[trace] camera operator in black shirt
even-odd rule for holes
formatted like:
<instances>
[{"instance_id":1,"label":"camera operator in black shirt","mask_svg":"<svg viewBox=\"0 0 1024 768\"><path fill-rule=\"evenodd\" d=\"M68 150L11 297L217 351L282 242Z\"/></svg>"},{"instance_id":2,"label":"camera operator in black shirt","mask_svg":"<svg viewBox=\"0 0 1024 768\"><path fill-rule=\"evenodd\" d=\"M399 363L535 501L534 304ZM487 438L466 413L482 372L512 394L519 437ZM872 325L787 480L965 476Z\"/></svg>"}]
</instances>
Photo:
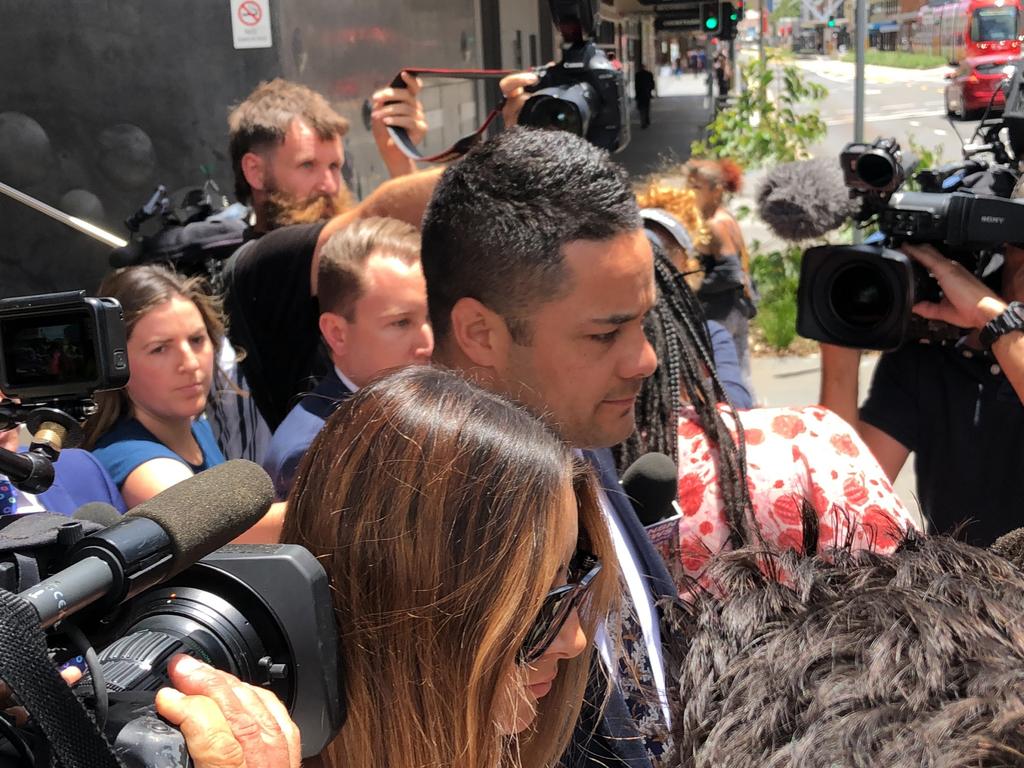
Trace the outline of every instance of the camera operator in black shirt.
<instances>
[{"instance_id":1,"label":"camera operator in black shirt","mask_svg":"<svg viewBox=\"0 0 1024 768\"><path fill-rule=\"evenodd\" d=\"M856 428L892 481L897 477L910 452L914 452L918 496L925 516L934 532L951 532L964 522L966 540L985 546L1002 534L1024 524L1024 492L1020 479L1024 474L1024 309L1024 296L1024 249L1006 245L1000 296L993 292L960 264L946 258L930 245L904 246L903 250L933 273L945 296L940 303L921 302L914 307L915 314L975 331L955 348L910 343L882 355L872 381L869 396L858 412L857 406L860 351L822 344L821 404L837 412Z\"/></svg>"}]
</instances>

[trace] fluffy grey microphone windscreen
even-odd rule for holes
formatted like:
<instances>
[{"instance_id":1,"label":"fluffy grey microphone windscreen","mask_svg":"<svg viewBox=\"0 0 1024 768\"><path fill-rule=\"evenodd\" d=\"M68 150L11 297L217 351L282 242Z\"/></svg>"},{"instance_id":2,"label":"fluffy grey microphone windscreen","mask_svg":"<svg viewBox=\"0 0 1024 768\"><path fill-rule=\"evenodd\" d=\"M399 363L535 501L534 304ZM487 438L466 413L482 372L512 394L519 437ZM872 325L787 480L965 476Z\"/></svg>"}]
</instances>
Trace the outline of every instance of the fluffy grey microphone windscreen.
<instances>
[{"instance_id":1,"label":"fluffy grey microphone windscreen","mask_svg":"<svg viewBox=\"0 0 1024 768\"><path fill-rule=\"evenodd\" d=\"M170 575L174 575L203 557L228 543L260 520L268 510L274 498L274 490L270 477L258 464L237 458L209 469L171 487L129 511L125 517L145 517L159 524L171 539L174 557Z\"/></svg>"},{"instance_id":2,"label":"fluffy grey microphone windscreen","mask_svg":"<svg viewBox=\"0 0 1024 768\"><path fill-rule=\"evenodd\" d=\"M859 202L851 199L837 161L833 159L820 158L779 165L771 169L758 189L756 197L758 214L774 233L785 240L797 242L819 237L839 227L859 210Z\"/></svg>"}]
</instances>

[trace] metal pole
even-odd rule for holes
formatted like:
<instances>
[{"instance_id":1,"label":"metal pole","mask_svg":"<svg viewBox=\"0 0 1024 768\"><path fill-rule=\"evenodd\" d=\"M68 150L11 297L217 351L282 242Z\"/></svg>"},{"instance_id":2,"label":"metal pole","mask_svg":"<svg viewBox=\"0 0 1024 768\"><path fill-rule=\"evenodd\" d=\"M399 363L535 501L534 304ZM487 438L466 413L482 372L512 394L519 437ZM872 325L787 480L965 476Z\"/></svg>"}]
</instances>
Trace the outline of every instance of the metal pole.
<instances>
[{"instance_id":1,"label":"metal pole","mask_svg":"<svg viewBox=\"0 0 1024 768\"><path fill-rule=\"evenodd\" d=\"M766 61L766 56L764 36L764 31L766 19L765 12L765 0L759 0L758 9L758 50L759 62L763 71Z\"/></svg>"},{"instance_id":2,"label":"metal pole","mask_svg":"<svg viewBox=\"0 0 1024 768\"><path fill-rule=\"evenodd\" d=\"M867 0L856 0L856 21L855 26L856 42L854 124L854 142L864 142L865 79L865 45L867 29ZM855 244L863 243L863 236L860 228L855 226L853 233L853 240Z\"/></svg>"},{"instance_id":3,"label":"metal pole","mask_svg":"<svg viewBox=\"0 0 1024 768\"><path fill-rule=\"evenodd\" d=\"M127 245L127 241L77 217L71 216L31 196L5 184L0 181L0 192L23 204L36 210L111 247L123 247Z\"/></svg>"}]
</instances>

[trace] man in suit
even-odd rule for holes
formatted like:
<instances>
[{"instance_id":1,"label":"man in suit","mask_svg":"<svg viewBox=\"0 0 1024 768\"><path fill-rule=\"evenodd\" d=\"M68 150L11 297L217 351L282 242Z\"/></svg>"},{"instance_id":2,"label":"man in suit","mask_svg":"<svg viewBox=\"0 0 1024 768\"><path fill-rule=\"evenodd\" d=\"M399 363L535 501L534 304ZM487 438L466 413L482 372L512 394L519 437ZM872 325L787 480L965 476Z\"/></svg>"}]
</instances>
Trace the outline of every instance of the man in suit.
<instances>
[{"instance_id":1,"label":"man in suit","mask_svg":"<svg viewBox=\"0 0 1024 768\"><path fill-rule=\"evenodd\" d=\"M384 371L429 361L434 341L427 318L425 283L419 257L419 232L410 224L389 218L368 218L358 221L328 238L319 262L318 280L320 309L319 328L334 365L315 388L295 405L274 433L263 466L273 478L277 499L286 499L302 456L328 417L342 400Z\"/></svg>"},{"instance_id":2,"label":"man in suit","mask_svg":"<svg viewBox=\"0 0 1024 768\"><path fill-rule=\"evenodd\" d=\"M423 222L422 259L436 341L435 360L462 371L482 385L518 401L546 420L565 440L584 452L597 470L603 487L602 504L616 546L627 604L620 655L599 639L593 684L565 764L572 766L624 766L650 768L667 749L668 711L656 600L675 593L671 579L621 490L607 448L624 440L634 430L634 403L642 381L656 369L657 361L642 324L656 297L651 247L644 233L636 201L624 172L603 152L570 133L514 128L480 145L447 170L435 190ZM610 672L616 683L606 704L600 677Z\"/></svg>"}]
</instances>

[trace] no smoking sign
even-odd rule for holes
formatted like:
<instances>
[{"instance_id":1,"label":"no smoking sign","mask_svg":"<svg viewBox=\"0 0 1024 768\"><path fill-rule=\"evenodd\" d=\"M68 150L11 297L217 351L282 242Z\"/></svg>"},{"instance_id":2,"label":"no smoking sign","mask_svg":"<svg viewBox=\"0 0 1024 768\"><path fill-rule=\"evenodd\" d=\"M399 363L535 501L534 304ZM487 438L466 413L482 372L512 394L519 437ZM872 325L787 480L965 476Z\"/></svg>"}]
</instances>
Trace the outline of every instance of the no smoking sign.
<instances>
[{"instance_id":1,"label":"no smoking sign","mask_svg":"<svg viewBox=\"0 0 1024 768\"><path fill-rule=\"evenodd\" d=\"M230 0L231 10L231 18L234 48L239 49L262 48L272 47L272 33L270 19L269 0Z\"/></svg>"}]
</instances>

